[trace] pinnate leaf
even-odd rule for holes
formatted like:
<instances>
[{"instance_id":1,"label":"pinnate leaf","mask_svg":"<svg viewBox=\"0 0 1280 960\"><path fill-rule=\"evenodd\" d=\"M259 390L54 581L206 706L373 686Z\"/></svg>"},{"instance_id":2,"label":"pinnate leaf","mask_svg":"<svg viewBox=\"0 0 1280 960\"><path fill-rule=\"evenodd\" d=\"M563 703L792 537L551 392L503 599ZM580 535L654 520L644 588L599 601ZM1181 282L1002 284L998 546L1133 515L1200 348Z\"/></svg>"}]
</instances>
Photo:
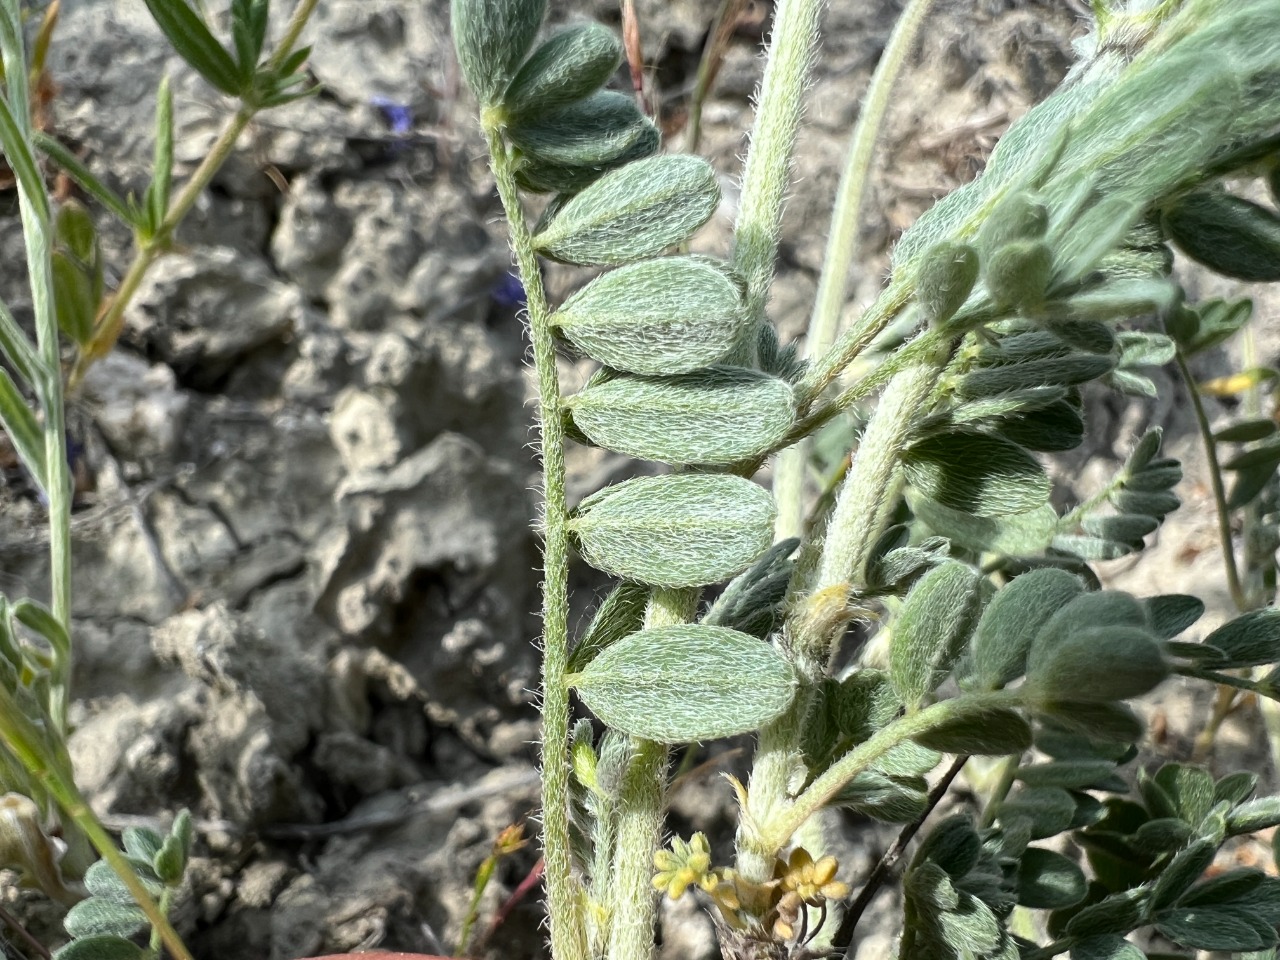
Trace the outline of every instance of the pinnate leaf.
<instances>
[{"instance_id":1,"label":"pinnate leaf","mask_svg":"<svg viewBox=\"0 0 1280 960\"><path fill-rule=\"evenodd\" d=\"M603 651L571 681L588 707L610 727L629 734L666 743L679 743L734 735L754 730L780 715L794 698L796 680L792 667L770 644L731 629L701 625L681 625L645 630L624 638Z\"/></svg>"},{"instance_id":2,"label":"pinnate leaf","mask_svg":"<svg viewBox=\"0 0 1280 960\"><path fill-rule=\"evenodd\" d=\"M514 73L532 45L545 14L546 0L451 0L451 26L459 64L466 81L483 106L496 104Z\"/></svg>"},{"instance_id":3,"label":"pinnate leaf","mask_svg":"<svg viewBox=\"0 0 1280 960\"><path fill-rule=\"evenodd\" d=\"M1217 668L1235 668L1269 664L1280 660L1280 609L1268 608L1249 612L1223 625L1206 636L1203 642L1222 651L1227 657L1226 661L1218 661L1213 665Z\"/></svg>"},{"instance_id":4,"label":"pinnate leaf","mask_svg":"<svg viewBox=\"0 0 1280 960\"><path fill-rule=\"evenodd\" d=\"M909 707L915 707L944 679L963 650L981 609L983 598L980 575L966 564L955 560L946 560L923 576L908 594L901 611L894 621L889 645L890 677L899 698Z\"/></svg>"}]
</instances>

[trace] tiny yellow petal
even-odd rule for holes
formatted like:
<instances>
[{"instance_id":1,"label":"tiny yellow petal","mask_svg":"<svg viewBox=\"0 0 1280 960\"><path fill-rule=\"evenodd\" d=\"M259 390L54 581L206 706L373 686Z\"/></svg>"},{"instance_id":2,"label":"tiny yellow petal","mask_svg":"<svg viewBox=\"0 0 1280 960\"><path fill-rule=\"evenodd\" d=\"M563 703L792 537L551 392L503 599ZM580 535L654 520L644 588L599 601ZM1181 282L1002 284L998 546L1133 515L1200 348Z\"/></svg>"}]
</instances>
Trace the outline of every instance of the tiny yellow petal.
<instances>
[{"instance_id":1,"label":"tiny yellow petal","mask_svg":"<svg viewBox=\"0 0 1280 960\"><path fill-rule=\"evenodd\" d=\"M812 881L819 886L826 884L834 878L838 868L837 859L831 856L824 856L813 864Z\"/></svg>"}]
</instances>

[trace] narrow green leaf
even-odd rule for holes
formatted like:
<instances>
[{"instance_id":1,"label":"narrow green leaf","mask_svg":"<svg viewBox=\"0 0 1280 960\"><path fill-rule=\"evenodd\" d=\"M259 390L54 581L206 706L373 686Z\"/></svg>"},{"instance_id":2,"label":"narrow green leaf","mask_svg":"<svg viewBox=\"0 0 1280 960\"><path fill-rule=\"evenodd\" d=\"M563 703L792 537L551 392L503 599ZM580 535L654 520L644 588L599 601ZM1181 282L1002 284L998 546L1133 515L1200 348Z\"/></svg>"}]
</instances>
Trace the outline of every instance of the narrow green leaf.
<instances>
[{"instance_id":1,"label":"narrow green leaf","mask_svg":"<svg viewBox=\"0 0 1280 960\"><path fill-rule=\"evenodd\" d=\"M73 906L64 919L64 927L72 937L89 937L103 934L121 937L130 937L148 927L148 920L142 910L135 905L120 903L97 897L92 897Z\"/></svg>"},{"instance_id":2,"label":"narrow green leaf","mask_svg":"<svg viewBox=\"0 0 1280 960\"><path fill-rule=\"evenodd\" d=\"M1177 815L1190 824L1198 826L1208 814L1214 805L1215 784L1212 776L1205 769L1187 764L1166 763L1152 776L1152 780L1164 790L1171 800Z\"/></svg>"},{"instance_id":3,"label":"narrow green leaf","mask_svg":"<svg viewBox=\"0 0 1280 960\"><path fill-rule=\"evenodd\" d=\"M583 265L616 265L655 256L672 245L685 242L710 218L720 203L721 193L714 169L700 157L681 155L662 155L639 160L608 173L566 202L534 237L534 246L545 255L562 262Z\"/></svg>"},{"instance_id":4,"label":"narrow green leaf","mask_svg":"<svg viewBox=\"0 0 1280 960\"><path fill-rule=\"evenodd\" d=\"M686 373L717 363L733 350L750 328L738 286L724 270L701 258L670 257L624 266L600 277L569 298L551 318L560 333L584 353L617 370L659 376Z\"/></svg>"},{"instance_id":5,"label":"narrow green leaf","mask_svg":"<svg viewBox=\"0 0 1280 960\"><path fill-rule=\"evenodd\" d=\"M951 879L960 880L971 872L978 863L982 850L982 840L971 819L966 814L955 814L937 824L923 840L914 859L914 864L921 864L927 861L937 864Z\"/></svg>"},{"instance_id":6,"label":"narrow green leaf","mask_svg":"<svg viewBox=\"0 0 1280 960\"><path fill-rule=\"evenodd\" d=\"M186 856L180 839L173 836L167 836L160 849L155 855L152 861L157 875L161 881L170 886L177 886L182 882L186 867Z\"/></svg>"},{"instance_id":7,"label":"narrow green leaf","mask_svg":"<svg viewBox=\"0 0 1280 960\"><path fill-rule=\"evenodd\" d=\"M135 901L125 884L106 862L100 860L91 865L85 875L85 884L90 893L98 897L133 906ZM163 886L154 874L149 858L143 859L129 855L127 859L138 874L144 886L153 897L159 897L163 891Z\"/></svg>"},{"instance_id":8,"label":"narrow green leaf","mask_svg":"<svg viewBox=\"0 0 1280 960\"><path fill-rule=\"evenodd\" d=\"M1280 441L1272 441L1247 450L1229 459L1221 465L1224 470L1237 470L1259 466L1266 466L1274 469L1276 465L1280 463Z\"/></svg>"},{"instance_id":9,"label":"narrow green leaf","mask_svg":"<svg viewBox=\"0 0 1280 960\"><path fill-rule=\"evenodd\" d=\"M1280 797L1273 796L1254 799L1236 806L1227 816L1227 828L1230 835L1235 836L1254 833L1280 825Z\"/></svg>"},{"instance_id":10,"label":"narrow green leaf","mask_svg":"<svg viewBox=\"0 0 1280 960\"><path fill-rule=\"evenodd\" d=\"M909 708L914 708L947 677L966 644L983 606L980 575L968 565L955 560L946 560L923 576L908 594L900 612L893 620L889 643L890 678L899 697Z\"/></svg>"},{"instance_id":11,"label":"narrow green leaf","mask_svg":"<svg viewBox=\"0 0 1280 960\"><path fill-rule=\"evenodd\" d=\"M1052 275L1053 255L1050 246L1042 241L1013 241L999 248L984 258L983 275L989 294L998 307L1015 307L1021 309L1037 309L1043 302Z\"/></svg>"},{"instance_id":12,"label":"narrow green leaf","mask_svg":"<svg viewBox=\"0 0 1280 960\"><path fill-rule=\"evenodd\" d=\"M1241 329L1252 316L1253 302L1246 298L1234 302L1215 299L1199 304L1194 310L1186 308L1194 319L1187 327L1185 334L1176 336L1188 356L1205 351L1222 343Z\"/></svg>"},{"instance_id":13,"label":"narrow green leaf","mask_svg":"<svg viewBox=\"0 0 1280 960\"><path fill-rule=\"evenodd\" d=\"M262 50L265 39L269 8L268 0L233 0L231 8L233 39L236 51L236 59L242 83L247 84L252 81Z\"/></svg>"},{"instance_id":14,"label":"narrow green leaf","mask_svg":"<svg viewBox=\"0 0 1280 960\"><path fill-rule=\"evenodd\" d=\"M1228 659L1224 662L1216 663L1214 667L1222 669L1263 665L1280 661L1280 609L1267 608L1249 612L1223 625L1206 636L1203 642L1222 651Z\"/></svg>"},{"instance_id":15,"label":"narrow green leaf","mask_svg":"<svg viewBox=\"0 0 1280 960\"><path fill-rule=\"evenodd\" d=\"M1200 908L1177 908L1163 911L1157 918L1155 925L1157 931L1182 946L1196 949L1234 951L1263 949L1272 945L1252 924L1222 909Z\"/></svg>"},{"instance_id":16,"label":"narrow green leaf","mask_svg":"<svg viewBox=\"0 0 1280 960\"><path fill-rule=\"evenodd\" d=\"M1273 419L1248 419L1237 422L1219 430L1213 434L1213 439L1218 442L1250 442L1266 439L1276 434L1280 427Z\"/></svg>"},{"instance_id":17,"label":"narrow green leaf","mask_svg":"<svg viewBox=\"0 0 1280 960\"><path fill-rule=\"evenodd\" d=\"M1239 804L1249 799L1256 790L1259 780L1259 775L1246 771L1239 771L1223 777L1215 786L1213 799L1215 803L1225 800L1233 804Z\"/></svg>"},{"instance_id":18,"label":"narrow green leaf","mask_svg":"<svg viewBox=\"0 0 1280 960\"><path fill-rule=\"evenodd\" d=\"M0 367L0 421L24 464L32 476L40 490L47 491L47 468L43 433L30 408L7 371Z\"/></svg>"},{"instance_id":19,"label":"narrow green leaf","mask_svg":"<svg viewBox=\"0 0 1280 960\"><path fill-rule=\"evenodd\" d=\"M1079 866L1061 854L1041 848L1028 847L1018 862L1016 889L1018 903L1025 907L1048 909L1061 909L1075 905L1085 898L1087 890L1086 880Z\"/></svg>"},{"instance_id":20,"label":"narrow green leaf","mask_svg":"<svg viewBox=\"0 0 1280 960\"><path fill-rule=\"evenodd\" d=\"M1123 700L1146 693L1166 677L1169 670L1158 644L1145 628L1119 626L1098 626L1081 628L1068 634L1058 642L1048 646L1037 657L1038 637L1029 657L1027 684L1041 698L1069 697L1074 700L1100 702Z\"/></svg>"},{"instance_id":21,"label":"narrow green leaf","mask_svg":"<svg viewBox=\"0 0 1280 960\"><path fill-rule=\"evenodd\" d=\"M1013 363L978 369L964 375L957 384L958 395L967 398L985 397L1013 391L1046 386L1069 386L1081 384L1098 378L1109 372L1115 363L1112 357L1082 352L1056 357Z\"/></svg>"},{"instance_id":22,"label":"narrow green leaf","mask_svg":"<svg viewBox=\"0 0 1280 960\"><path fill-rule=\"evenodd\" d=\"M1227 499L1227 507L1231 510L1237 510L1251 503L1261 494L1276 475L1277 463L1265 463L1242 469L1237 472Z\"/></svg>"},{"instance_id":23,"label":"narrow green leaf","mask_svg":"<svg viewBox=\"0 0 1280 960\"><path fill-rule=\"evenodd\" d=\"M571 681L588 707L610 727L632 735L669 744L724 737L756 730L785 711L795 695L796 679L790 664L769 644L731 629L698 625L684 625L647 630L630 635L608 647Z\"/></svg>"},{"instance_id":24,"label":"narrow green leaf","mask_svg":"<svg viewBox=\"0 0 1280 960\"><path fill-rule=\"evenodd\" d=\"M630 581L624 580L615 586L598 608L586 633L571 651L567 667L568 673L580 672L601 651L624 637L641 629L647 603L652 591L648 586Z\"/></svg>"},{"instance_id":25,"label":"narrow green leaf","mask_svg":"<svg viewBox=\"0 0 1280 960\"><path fill-rule=\"evenodd\" d=\"M9 310L6 304L0 299L0 350L22 380L31 385L43 381L46 377L42 361L30 339Z\"/></svg>"},{"instance_id":26,"label":"narrow green leaf","mask_svg":"<svg viewBox=\"0 0 1280 960\"><path fill-rule=\"evenodd\" d=\"M1280 280L1280 217L1260 205L1220 190L1201 190L1186 196L1165 213L1164 226L1168 234L1182 251L1198 262L1223 275L1247 281L1262 282Z\"/></svg>"},{"instance_id":27,"label":"narrow green leaf","mask_svg":"<svg viewBox=\"0 0 1280 960\"><path fill-rule=\"evenodd\" d=\"M534 116L569 105L594 93L610 79L621 63L623 55L622 43L612 31L595 21L565 27L543 41L516 73L503 95L503 106L509 119L516 122L525 121Z\"/></svg>"},{"instance_id":28,"label":"narrow green leaf","mask_svg":"<svg viewBox=\"0 0 1280 960\"><path fill-rule=\"evenodd\" d=\"M48 199L35 157L27 138L19 126L7 100L0 96L0 148L20 186L32 204L40 221L47 224L50 218Z\"/></svg>"},{"instance_id":29,"label":"narrow green leaf","mask_svg":"<svg viewBox=\"0 0 1280 960\"><path fill-rule=\"evenodd\" d=\"M155 126L155 141L152 180L147 192L147 208L153 234L164 221L169 209L173 162L173 101L168 76L162 79L157 96L157 106Z\"/></svg>"},{"instance_id":30,"label":"narrow green leaf","mask_svg":"<svg viewBox=\"0 0 1280 960\"><path fill-rule=\"evenodd\" d=\"M179 55L208 82L223 93L236 97L244 88L236 63L211 32L201 17L183 0L145 0L151 15Z\"/></svg>"},{"instance_id":31,"label":"narrow green leaf","mask_svg":"<svg viewBox=\"0 0 1280 960\"><path fill-rule=\"evenodd\" d=\"M121 937L106 935L99 935L77 939L65 945L53 954L53 960L145 960L149 955L146 950Z\"/></svg>"},{"instance_id":32,"label":"narrow green leaf","mask_svg":"<svg viewBox=\"0 0 1280 960\"><path fill-rule=\"evenodd\" d=\"M954 509L986 517L1021 513L1042 505L1049 499L1051 484L1041 465L1031 454L1009 441L993 435L955 431L926 437L911 444L902 454L907 481L930 498Z\"/></svg>"},{"instance_id":33,"label":"narrow green leaf","mask_svg":"<svg viewBox=\"0 0 1280 960\"><path fill-rule=\"evenodd\" d=\"M85 269L64 251L55 249L51 254L51 265L54 307L59 329L74 343L83 347L92 338L98 303L93 294L93 282Z\"/></svg>"},{"instance_id":34,"label":"narrow green leaf","mask_svg":"<svg viewBox=\"0 0 1280 960\"><path fill-rule=\"evenodd\" d=\"M789 558L799 544L799 538L788 538L776 543L749 568L731 581L701 620L705 624L732 628L763 639L772 633L781 620L787 588L794 570L794 562Z\"/></svg>"},{"instance_id":35,"label":"narrow green leaf","mask_svg":"<svg viewBox=\"0 0 1280 960\"><path fill-rule=\"evenodd\" d=\"M1121 703L1105 703L1071 700L1068 690L1061 699L1057 698L1042 701L1036 704L1037 711L1049 715L1062 724L1099 740L1116 743L1133 743L1141 738L1145 729L1142 722L1129 707Z\"/></svg>"},{"instance_id":36,"label":"narrow green leaf","mask_svg":"<svg viewBox=\"0 0 1280 960\"><path fill-rule=\"evenodd\" d=\"M622 375L586 388L564 402L580 432L599 446L638 458L683 465L732 465L764 454L785 438L795 419L795 399L790 385L778 378L747 368L711 367L690 374L653 378Z\"/></svg>"},{"instance_id":37,"label":"narrow green leaf","mask_svg":"<svg viewBox=\"0 0 1280 960\"><path fill-rule=\"evenodd\" d=\"M12 605L12 613L22 624L35 632L47 641L60 659L67 661L71 654L70 639L65 628L44 605L33 599L25 598Z\"/></svg>"},{"instance_id":38,"label":"narrow green leaf","mask_svg":"<svg viewBox=\"0 0 1280 960\"><path fill-rule=\"evenodd\" d=\"M1155 517L1144 514L1130 514L1100 515L1092 514L1084 518L1081 524L1086 533L1108 541L1134 546L1140 548L1145 537L1156 530L1159 524Z\"/></svg>"},{"instance_id":39,"label":"narrow green leaf","mask_svg":"<svg viewBox=\"0 0 1280 960\"><path fill-rule=\"evenodd\" d=\"M1096 903L1085 907L1067 922L1065 931L1068 935L1082 938L1113 934L1125 934L1142 925L1148 891L1142 888L1111 895Z\"/></svg>"},{"instance_id":40,"label":"narrow green leaf","mask_svg":"<svg viewBox=\"0 0 1280 960\"><path fill-rule=\"evenodd\" d=\"M1124 489L1112 494L1107 498L1121 514L1144 514L1157 518L1161 518L1177 509L1180 505L1180 500L1175 494L1167 492L1149 492Z\"/></svg>"},{"instance_id":41,"label":"narrow green leaf","mask_svg":"<svg viewBox=\"0 0 1280 960\"><path fill-rule=\"evenodd\" d=\"M915 743L933 750L959 755L999 756L1017 754L1029 748L1032 743L1032 731L1026 720L1016 710L993 707L978 711L958 711L956 715L914 738Z\"/></svg>"},{"instance_id":42,"label":"narrow green leaf","mask_svg":"<svg viewBox=\"0 0 1280 960\"><path fill-rule=\"evenodd\" d=\"M1042 839L1055 836L1067 829L1075 813L1075 802L1066 790L1055 788L1023 788L1001 804L998 809L998 818L1001 823L1009 823L1019 819L1027 821L1030 826L1032 839Z\"/></svg>"},{"instance_id":43,"label":"narrow green leaf","mask_svg":"<svg viewBox=\"0 0 1280 960\"><path fill-rule=\"evenodd\" d=\"M1160 909L1175 904L1184 893L1192 887L1214 860L1218 845L1207 839L1200 839L1178 852L1160 873L1153 888L1151 900L1153 909Z\"/></svg>"},{"instance_id":44,"label":"narrow green leaf","mask_svg":"<svg viewBox=\"0 0 1280 960\"><path fill-rule=\"evenodd\" d=\"M926 320L934 324L940 324L950 319L966 301L977 279L979 271L979 259L977 251L967 244L943 243L925 252L916 283L916 296Z\"/></svg>"},{"instance_id":45,"label":"narrow green leaf","mask_svg":"<svg viewBox=\"0 0 1280 960\"><path fill-rule=\"evenodd\" d=\"M1157 638L1164 640L1171 639L1192 626L1204 613L1205 605L1198 597L1180 594L1157 595L1143 600L1151 627Z\"/></svg>"},{"instance_id":46,"label":"narrow green leaf","mask_svg":"<svg viewBox=\"0 0 1280 960\"><path fill-rule=\"evenodd\" d=\"M1079 406L1067 400L1062 400L1049 405L1042 409L1011 418L1001 426L1000 431L1005 438L1029 450L1043 452L1062 452L1074 449L1084 440L1084 421L1082 412Z\"/></svg>"},{"instance_id":47,"label":"narrow green leaf","mask_svg":"<svg viewBox=\"0 0 1280 960\"><path fill-rule=\"evenodd\" d=\"M510 141L532 161L560 165L585 166L610 166L628 154L635 144L648 139L653 124L640 111L633 97L615 91L603 91L555 110L526 117L513 117L507 130Z\"/></svg>"},{"instance_id":48,"label":"narrow green leaf","mask_svg":"<svg viewBox=\"0 0 1280 960\"><path fill-rule=\"evenodd\" d=\"M1038 763L1030 766L1018 767L1016 778L1028 786L1050 786L1073 790L1087 789L1112 777L1116 770L1116 764L1106 760L1058 760L1048 763Z\"/></svg>"},{"instance_id":49,"label":"narrow green leaf","mask_svg":"<svg viewBox=\"0 0 1280 960\"><path fill-rule=\"evenodd\" d=\"M771 494L749 480L729 475L687 474L670 476L636 478L605 489L582 503L570 524L586 560L597 569L654 586L685 587L717 583L746 569L770 547L776 510Z\"/></svg>"},{"instance_id":50,"label":"narrow green leaf","mask_svg":"<svg viewBox=\"0 0 1280 960\"><path fill-rule=\"evenodd\" d=\"M32 139L36 147L47 156L83 189L119 218L125 224L136 226L134 215L122 198L93 174L84 163L57 140L42 132L35 132Z\"/></svg>"}]
</instances>

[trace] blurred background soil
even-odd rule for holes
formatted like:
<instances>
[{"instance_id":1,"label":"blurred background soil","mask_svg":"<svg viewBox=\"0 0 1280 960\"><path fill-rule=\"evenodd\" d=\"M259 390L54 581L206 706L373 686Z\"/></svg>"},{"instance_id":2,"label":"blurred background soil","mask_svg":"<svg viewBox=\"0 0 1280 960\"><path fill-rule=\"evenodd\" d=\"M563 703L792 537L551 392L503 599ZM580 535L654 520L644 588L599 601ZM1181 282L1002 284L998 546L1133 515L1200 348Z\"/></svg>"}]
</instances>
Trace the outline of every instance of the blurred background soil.
<instances>
[{"instance_id":1,"label":"blurred background soil","mask_svg":"<svg viewBox=\"0 0 1280 960\"><path fill-rule=\"evenodd\" d=\"M534 822L537 548L528 526L537 508L524 348L503 228L470 98L452 61L446 0L334 0L321 4L307 35L320 96L267 114L254 124L128 312L124 340L73 400L70 428L81 480L75 516L75 758L82 788L112 825L163 821L186 805L200 824L199 853L177 918L198 958L276 960L377 945L399 950L452 951L468 909L474 873L504 826ZM868 302L885 276L889 245L939 195L974 176L1002 131L1065 75L1084 5L1070 0L939 0L915 60L899 84L861 226L862 259L851 267L849 315ZM53 131L121 194L147 184L155 88L163 73L174 78L179 174L198 164L231 108L163 46L141 0L66 0L51 54ZM896 0L832 0L800 150L770 313L787 339L804 327L821 263L832 196L859 100L900 7ZM1169 451L1187 462L1184 502L1140 560L1104 565L1107 582L1143 593L1193 591L1210 603L1209 627L1228 611L1208 487L1188 405L1170 376L1161 401L1142 404L1097 392L1087 447L1054 464L1066 497L1085 493L1110 472L1147 424L1164 425ZM724 205L696 241L701 251L726 254L770 4L756 0L740 22L704 119L702 149L722 175ZM701 0L636 0L646 60L670 146L683 148L687 100L715 5ZM12 460L0 488L0 587L11 596L45 593L43 509ZM672 803L675 828L707 830L727 858L732 798L719 773L745 763L732 743L685 782ZM1210 694L1173 685L1154 704L1159 754L1186 757ZM663 906L663 958L705 960L718 955L710 925L688 899ZM479 952L508 960L544 955L536 893L517 905ZM1271 772L1260 722L1248 709L1227 723L1214 764ZM0 285L21 316L28 315L15 199L0 195ZM857 882L897 831L833 818L847 879ZM569 456L573 497L639 469L621 457L575 448ZM56 910L0 873L0 901L50 944L60 937ZM480 932L536 864L531 846L502 862L480 905ZM553 23L590 16L618 26L615 0L552 2ZM112 281L128 265L129 233L97 209ZM885 956L890 948L892 903L869 915L860 955ZM606 588L596 573L576 570L576 623ZM1259 302L1261 361L1273 362L1280 349L1266 300ZM559 267L547 275L556 298L584 279ZM1207 358L1204 376L1232 370L1231 350Z\"/></svg>"}]
</instances>

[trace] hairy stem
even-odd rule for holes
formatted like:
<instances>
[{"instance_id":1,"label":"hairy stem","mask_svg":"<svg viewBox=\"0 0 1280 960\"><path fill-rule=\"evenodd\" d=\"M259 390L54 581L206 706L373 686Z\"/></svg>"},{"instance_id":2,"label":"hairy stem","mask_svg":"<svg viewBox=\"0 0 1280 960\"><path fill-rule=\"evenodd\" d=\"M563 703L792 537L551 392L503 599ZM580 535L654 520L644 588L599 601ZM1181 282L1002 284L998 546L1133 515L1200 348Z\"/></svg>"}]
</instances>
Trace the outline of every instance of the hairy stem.
<instances>
[{"instance_id":1,"label":"hairy stem","mask_svg":"<svg viewBox=\"0 0 1280 960\"><path fill-rule=\"evenodd\" d=\"M1022 700L1018 691L1001 690L969 694L936 703L913 714L903 716L883 728L835 762L794 798L782 815L761 826L764 840L775 849L781 849L800 826L829 802L852 779L899 744L970 713L977 714L999 707L1017 706Z\"/></svg>"},{"instance_id":2,"label":"hairy stem","mask_svg":"<svg viewBox=\"0 0 1280 960\"><path fill-rule=\"evenodd\" d=\"M773 274L783 208L798 128L803 110L803 99L817 42L822 0L780 0L776 6L768 59L759 94L756 118L745 168L739 213L734 235L733 266L747 282L747 309L758 327L765 319L765 307ZM754 353L754 340L749 346Z\"/></svg>"},{"instance_id":3,"label":"hairy stem","mask_svg":"<svg viewBox=\"0 0 1280 960\"><path fill-rule=\"evenodd\" d=\"M541 691L542 733L542 827L549 923L553 956L558 960L587 960L580 894L572 875L569 821L569 693L566 677L568 653L568 572L569 544L565 481L564 438L554 340L550 324L550 310L507 148L498 129L487 125L485 130L498 191L509 225L512 245L525 292L538 393L538 424L543 474L543 655Z\"/></svg>"}]
</instances>

